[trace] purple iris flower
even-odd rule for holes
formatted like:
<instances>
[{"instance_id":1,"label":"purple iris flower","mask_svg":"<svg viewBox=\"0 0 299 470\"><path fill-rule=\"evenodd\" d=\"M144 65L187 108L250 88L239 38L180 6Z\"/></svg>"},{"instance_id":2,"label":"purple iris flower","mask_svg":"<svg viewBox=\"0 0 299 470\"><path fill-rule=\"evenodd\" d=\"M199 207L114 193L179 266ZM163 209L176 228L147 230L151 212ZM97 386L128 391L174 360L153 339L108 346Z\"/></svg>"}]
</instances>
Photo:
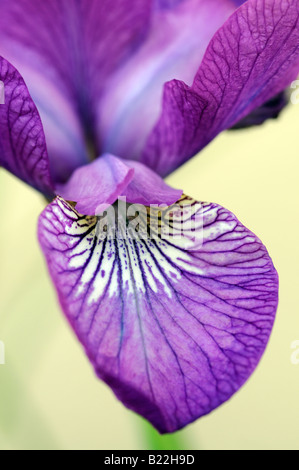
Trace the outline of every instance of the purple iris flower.
<instances>
[{"instance_id":1,"label":"purple iris flower","mask_svg":"<svg viewBox=\"0 0 299 470\"><path fill-rule=\"evenodd\" d=\"M269 339L278 303L278 277L266 249L258 238L241 224L232 213L216 204L196 202L166 184L162 179L197 153L222 131L243 122L262 121L258 109L281 108L278 97L299 73L299 0L112 0L0 0L0 78L5 88L5 104L0 105L0 165L52 200L39 219L39 239L63 310L100 378L106 382L125 405L144 416L162 433L178 430L228 400L244 383L256 367ZM177 206L170 218L174 226L179 219L179 213L188 205L190 220L201 213L201 247L188 245L188 230L182 239L107 239L99 233L99 214L123 198L134 204Z\"/></svg>"}]
</instances>

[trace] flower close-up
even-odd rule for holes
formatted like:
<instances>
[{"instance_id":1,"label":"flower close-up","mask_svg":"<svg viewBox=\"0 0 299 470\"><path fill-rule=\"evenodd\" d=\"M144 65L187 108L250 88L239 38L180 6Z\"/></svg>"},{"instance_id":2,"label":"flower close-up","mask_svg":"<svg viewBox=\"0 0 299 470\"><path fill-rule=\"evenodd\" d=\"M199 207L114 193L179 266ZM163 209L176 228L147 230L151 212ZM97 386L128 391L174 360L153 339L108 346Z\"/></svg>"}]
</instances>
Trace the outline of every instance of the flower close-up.
<instances>
[{"instance_id":1,"label":"flower close-up","mask_svg":"<svg viewBox=\"0 0 299 470\"><path fill-rule=\"evenodd\" d=\"M125 406L143 416L161 433L175 432L221 405L240 389L256 368L266 348L273 326L278 303L278 275L266 248L257 236L244 226L231 211L214 202L205 202L194 200L188 186L173 188L163 180L196 155L223 131L259 125L270 118L276 118L287 104L287 89L299 74L299 0L109 0L0 0L0 79L3 85L3 101L0 105L0 166L41 193L45 206L38 223L38 239L63 312L83 347L98 377L108 384ZM124 237L118 229L111 238L102 219L113 209L126 230L139 217L134 236ZM153 230L150 213L157 215ZM142 221L146 233L141 236ZM167 233L167 220L172 231Z\"/></svg>"}]
</instances>

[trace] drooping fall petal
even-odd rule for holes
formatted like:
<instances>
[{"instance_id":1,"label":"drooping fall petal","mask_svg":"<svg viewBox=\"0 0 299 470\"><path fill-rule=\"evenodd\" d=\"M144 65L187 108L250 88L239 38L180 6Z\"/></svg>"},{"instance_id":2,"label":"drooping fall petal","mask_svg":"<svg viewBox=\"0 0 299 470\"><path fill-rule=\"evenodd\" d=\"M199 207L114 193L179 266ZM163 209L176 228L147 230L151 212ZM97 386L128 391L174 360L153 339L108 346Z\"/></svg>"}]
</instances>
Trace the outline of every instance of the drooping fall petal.
<instances>
[{"instance_id":1,"label":"drooping fall petal","mask_svg":"<svg viewBox=\"0 0 299 470\"><path fill-rule=\"evenodd\" d=\"M0 20L0 53L13 63L22 74L40 113L46 135L52 175L56 183L65 183L75 169L107 152L128 159L139 160L148 136L159 117L164 83L174 78L182 80L190 86L209 42L217 30L237 7L233 0L137 0L133 2L126 0L115 0L112 8L109 0L52 0L46 3L35 0L2 0Z\"/></svg>"},{"instance_id":2,"label":"drooping fall petal","mask_svg":"<svg viewBox=\"0 0 299 470\"><path fill-rule=\"evenodd\" d=\"M235 10L236 6L231 0L198 0L158 1L154 0L155 7L152 11L151 26L145 41L136 53L129 58L125 65L116 72L105 89L100 107L99 130L102 137L103 151L115 154L121 157L135 160L139 159L148 136L158 119L161 109L164 82L174 79L179 79L191 85L209 43L215 33Z\"/></svg>"},{"instance_id":3,"label":"drooping fall petal","mask_svg":"<svg viewBox=\"0 0 299 470\"><path fill-rule=\"evenodd\" d=\"M118 196L123 192L134 176L134 171L127 166L120 159L108 154L85 166L81 167L75 171L69 181L64 185L57 185L56 192L66 200L76 202L78 210L85 214L92 215L96 215L100 213L108 206L114 203Z\"/></svg>"},{"instance_id":4,"label":"drooping fall petal","mask_svg":"<svg viewBox=\"0 0 299 470\"><path fill-rule=\"evenodd\" d=\"M26 86L23 79L17 70L8 62L0 56L0 79L3 84L2 92L3 94L3 103L0 103L0 165L25 182L47 195L53 194L53 187L50 175L49 166L49 162L44 133L39 114Z\"/></svg>"},{"instance_id":5,"label":"drooping fall petal","mask_svg":"<svg viewBox=\"0 0 299 470\"><path fill-rule=\"evenodd\" d=\"M128 407L144 416L162 433L175 431L212 410L230 398L246 381L257 365L269 338L277 306L277 275L267 251L258 238L245 228L232 213L215 204L201 203L183 197L176 207L165 210L175 233L180 233L183 221L186 225L181 237L163 237L163 223L159 224L161 236L148 238L121 237L108 238L99 227L99 218L79 215L73 207L58 197L41 215L39 223L39 239L64 312L83 346L98 376L110 386L118 398ZM179 218L187 207L186 217ZM193 242L195 234L201 235Z\"/></svg>"},{"instance_id":6,"label":"drooping fall petal","mask_svg":"<svg viewBox=\"0 0 299 470\"><path fill-rule=\"evenodd\" d=\"M251 112L285 89L299 74L299 5L297 0L248 0L236 11L216 34L210 44L191 88L181 81L173 80L165 85L161 118L149 138L141 160L160 174L165 175L169 173L203 148L220 132L231 127Z\"/></svg>"}]
</instances>

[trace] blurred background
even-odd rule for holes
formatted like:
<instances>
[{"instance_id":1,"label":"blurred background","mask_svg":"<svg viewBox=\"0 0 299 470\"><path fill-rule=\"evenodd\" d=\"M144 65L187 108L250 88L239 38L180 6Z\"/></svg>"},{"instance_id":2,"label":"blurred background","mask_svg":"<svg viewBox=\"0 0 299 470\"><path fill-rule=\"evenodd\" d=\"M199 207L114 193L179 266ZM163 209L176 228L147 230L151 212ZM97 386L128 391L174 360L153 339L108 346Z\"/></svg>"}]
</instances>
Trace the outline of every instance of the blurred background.
<instances>
[{"instance_id":1,"label":"blurred background","mask_svg":"<svg viewBox=\"0 0 299 470\"><path fill-rule=\"evenodd\" d=\"M44 206L42 197L1 169L0 174L0 340L5 343L6 364L0 366L0 449L185 449L299 449L299 364L291 363L291 344L299 338L299 257L298 176L299 172L298 129L299 105L290 105L277 121L268 122L259 128L224 133L200 154L168 178L169 184L184 189L185 193L199 200L217 202L234 212L243 223L260 237L268 249L280 276L280 303L275 327L267 350L257 370L244 387L229 402L175 435L161 437L140 418L120 404L106 385L97 380L90 365L61 312L37 242L36 231L37 219Z\"/></svg>"}]
</instances>

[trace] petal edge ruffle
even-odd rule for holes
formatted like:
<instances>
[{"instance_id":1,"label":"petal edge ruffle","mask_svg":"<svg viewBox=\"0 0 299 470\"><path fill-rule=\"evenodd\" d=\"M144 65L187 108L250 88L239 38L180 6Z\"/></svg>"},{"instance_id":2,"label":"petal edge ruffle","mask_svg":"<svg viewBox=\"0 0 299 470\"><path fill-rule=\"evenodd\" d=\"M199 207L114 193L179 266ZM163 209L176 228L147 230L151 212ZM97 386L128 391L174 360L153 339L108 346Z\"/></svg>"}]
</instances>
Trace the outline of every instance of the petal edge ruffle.
<instances>
[{"instance_id":1,"label":"petal edge ruffle","mask_svg":"<svg viewBox=\"0 0 299 470\"><path fill-rule=\"evenodd\" d=\"M50 174L48 156L44 132L38 111L20 74L8 61L0 56L0 79L3 83L4 87L4 103L0 105L0 165L28 184L32 186L46 195L53 195L53 185Z\"/></svg>"},{"instance_id":2,"label":"petal edge ruffle","mask_svg":"<svg viewBox=\"0 0 299 470\"><path fill-rule=\"evenodd\" d=\"M288 87L299 73L299 5L297 0L284 1L278 0L249 0L239 7L218 31L210 43L192 86L188 86L182 81L173 80L165 84L161 116L151 134L144 149L141 161L163 176L167 175L197 153L222 131L232 127L254 110Z\"/></svg>"}]
</instances>

